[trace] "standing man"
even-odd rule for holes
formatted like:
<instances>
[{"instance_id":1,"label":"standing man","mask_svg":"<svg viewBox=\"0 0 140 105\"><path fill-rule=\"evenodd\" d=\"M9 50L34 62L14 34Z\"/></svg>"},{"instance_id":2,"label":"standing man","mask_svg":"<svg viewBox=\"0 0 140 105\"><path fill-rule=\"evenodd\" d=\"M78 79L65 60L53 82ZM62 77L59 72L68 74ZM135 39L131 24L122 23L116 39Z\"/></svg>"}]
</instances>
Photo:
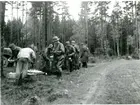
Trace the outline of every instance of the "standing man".
<instances>
[{"instance_id":1,"label":"standing man","mask_svg":"<svg viewBox=\"0 0 140 105\"><path fill-rule=\"evenodd\" d=\"M58 72L57 76L59 80L62 76L62 66L64 62L64 56L65 50L64 45L60 42L58 37L56 36L54 36L52 40L53 42L53 51L54 57L53 64L57 70Z\"/></svg>"},{"instance_id":2,"label":"standing man","mask_svg":"<svg viewBox=\"0 0 140 105\"><path fill-rule=\"evenodd\" d=\"M73 39L71 42L71 44L74 48L75 49L74 62L75 66L74 64L75 68L76 69L80 69L79 62L80 58L79 60L79 55L80 51L79 47L75 42Z\"/></svg>"},{"instance_id":3,"label":"standing man","mask_svg":"<svg viewBox=\"0 0 140 105\"><path fill-rule=\"evenodd\" d=\"M47 57L48 57L52 56L53 46L51 43L45 50L45 53Z\"/></svg>"},{"instance_id":4,"label":"standing man","mask_svg":"<svg viewBox=\"0 0 140 105\"><path fill-rule=\"evenodd\" d=\"M43 57L46 63L46 67L50 69L48 69L49 71L49 73L52 69L52 65L53 59L53 45L51 43L45 50Z\"/></svg>"},{"instance_id":5,"label":"standing man","mask_svg":"<svg viewBox=\"0 0 140 105\"><path fill-rule=\"evenodd\" d=\"M83 44L82 43L81 53L80 58L81 56L82 67L87 68L88 59L89 55L89 50L87 46Z\"/></svg>"},{"instance_id":6,"label":"standing man","mask_svg":"<svg viewBox=\"0 0 140 105\"><path fill-rule=\"evenodd\" d=\"M17 58L19 59L17 59L16 74L16 81L17 85L21 85L22 83L22 79L26 77L27 76L27 72L29 65L29 63L34 63L36 58L36 55L34 51L30 48L22 48L19 52Z\"/></svg>"},{"instance_id":7,"label":"standing man","mask_svg":"<svg viewBox=\"0 0 140 105\"><path fill-rule=\"evenodd\" d=\"M66 67L71 73L74 69L74 64L75 52L75 48L71 45L69 41L67 41L66 44L65 48L66 58L65 56L66 60Z\"/></svg>"}]
</instances>

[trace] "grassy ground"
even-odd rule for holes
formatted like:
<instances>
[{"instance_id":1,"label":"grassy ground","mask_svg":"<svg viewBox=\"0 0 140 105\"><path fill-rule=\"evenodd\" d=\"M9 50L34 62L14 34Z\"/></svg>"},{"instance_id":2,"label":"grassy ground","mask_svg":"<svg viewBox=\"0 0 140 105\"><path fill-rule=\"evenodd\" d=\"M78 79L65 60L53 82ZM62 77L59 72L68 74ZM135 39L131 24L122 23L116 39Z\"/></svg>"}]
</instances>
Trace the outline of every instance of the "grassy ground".
<instances>
[{"instance_id":1,"label":"grassy ground","mask_svg":"<svg viewBox=\"0 0 140 105\"><path fill-rule=\"evenodd\" d=\"M81 84L80 80L84 83L85 79L84 78L87 78L88 80L88 75L89 73L82 68L82 69L75 71L74 71L71 73L70 74L67 70L63 71L63 78L62 82L59 82L54 75L48 76L43 75L33 76L27 79L22 86L18 86L14 85L14 80L11 80L7 78L2 78L1 83L1 89L2 101L8 105L21 105L21 103L32 96L36 96L41 97L41 99L45 100L45 103L52 103L56 100L60 98L64 98L68 99L72 97L71 96L74 96L76 97L76 95L82 93L82 90L78 90L77 89L80 83ZM4 73L5 75L10 72L14 72L16 70L13 68L4 68ZM91 73L92 72L94 71L89 68L91 68L99 63L90 63L88 69L90 69ZM71 103L76 102L75 98L73 97L72 98L71 101L70 101L66 103ZM96 58L94 58L99 60L97 61L96 59L96 62L104 62L106 61ZM70 92L69 94L69 90L72 90L71 94ZM83 87L87 88L87 86L85 86ZM76 90L74 90L75 88ZM98 70L97 71L98 73ZM85 74L85 77L84 76ZM92 75L91 76L92 78ZM81 92L78 92L79 91ZM61 101L62 103L62 100Z\"/></svg>"},{"instance_id":2,"label":"grassy ground","mask_svg":"<svg viewBox=\"0 0 140 105\"><path fill-rule=\"evenodd\" d=\"M45 103L52 103L59 98L70 98L72 94L69 94L69 90L76 88L77 88L78 85L77 85L79 81L79 77L84 75L86 71L85 72L84 68L79 69L81 70L74 71L71 73L65 70L63 72L62 82L59 82L56 77L55 75L47 76L43 75L33 76L27 79L22 86L18 86L14 85L14 80L11 80L7 78L2 78L1 85L2 96L2 100L4 103L8 103L5 105L19 105L26 100L26 99L36 95L37 96L43 98L44 101L45 99ZM5 75L10 72L15 72L15 68L4 68L4 73ZM93 63L88 63L89 67L87 68L91 68L97 64ZM72 101L67 103L73 103L73 99L75 100L74 96L72 100L70 100ZM73 92L73 97L75 94L75 92Z\"/></svg>"},{"instance_id":3,"label":"grassy ground","mask_svg":"<svg viewBox=\"0 0 140 105\"><path fill-rule=\"evenodd\" d=\"M71 73L70 73L67 71L63 71L63 78L62 82L59 82L56 77L55 75L47 76L43 75L33 76L24 81L23 85L22 86L18 86L14 85L14 80L11 80L7 78L2 78L1 85L2 101L8 105L21 105L21 102L24 102L26 99L31 97L32 96L37 96L45 99L45 103L51 103L59 98L68 98L72 95L68 94L68 90L70 90L77 86L77 82L79 75L83 74L84 70L85 69L80 69L82 70L74 71ZM10 72L14 72L14 68L5 68L4 70L5 75ZM92 66L92 64L90 64L89 67L90 69Z\"/></svg>"},{"instance_id":4,"label":"grassy ground","mask_svg":"<svg viewBox=\"0 0 140 105\"><path fill-rule=\"evenodd\" d=\"M6 79L8 78L3 78L1 82L2 99L3 100L8 101L9 105L20 105L20 103L24 101L27 97L35 96L36 95L40 97L48 97L48 103L50 100L50 102L56 99L55 98L53 95L51 100L50 96L52 92L53 92L53 93L61 88L57 79L56 80L56 76L51 76L39 75L37 76L33 76L24 81L24 84L22 86L18 86L14 85L14 80ZM5 68L5 74L11 71L14 71L13 68Z\"/></svg>"}]
</instances>

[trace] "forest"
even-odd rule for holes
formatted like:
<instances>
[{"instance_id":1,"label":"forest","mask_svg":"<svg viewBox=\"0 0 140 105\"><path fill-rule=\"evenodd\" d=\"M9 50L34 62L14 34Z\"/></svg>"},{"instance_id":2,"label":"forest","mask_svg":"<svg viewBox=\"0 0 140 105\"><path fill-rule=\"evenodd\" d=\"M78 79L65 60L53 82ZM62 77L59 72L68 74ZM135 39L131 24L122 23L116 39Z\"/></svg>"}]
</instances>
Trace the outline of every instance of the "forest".
<instances>
[{"instance_id":1,"label":"forest","mask_svg":"<svg viewBox=\"0 0 140 105\"><path fill-rule=\"evenodd\" d=\"M44 49L48 45L51 43L51 38L55 35L59 37L62 43L64 43L69 40L75 40L78 44L83 43L87 43L91 53L96 56L100 55L113 56L118 56L131 55L135 56L138 55L140 46L140 1L116 1L113 6L112 10L108 7L111 5L111 1L89 1L81 2L79 17L78 21L74 19L69 12L69 7L67 1L58 1L36 2L30 1L32 2L20 1L5 1L0 3L0 7L1 33L1 43L3 47L7 47L10 43L14 43L19 46L24 47L28 46L29 44L33 43L37 46L40 51ZM11 15L8 15L11 19L6 22L5 19L6 18L5 14L7 10L6 5L9 5L11 8ZM15 8L17 12L17 16L13 16L13 11ZM29 3L32 5L30 9L27 10L27 4ZM18 12L22 12L22 16L20 18ZM111 10L111 13L107 12Z\"/></svg>"},{"instance_id":2,"label":"forest","mask_svg":"<svg viewBox=\"0 0 140 105\"><path fill-rule=\"evenodd\" d=\"M115 0L109 1L82 1L76 0L70 1L10 1L0 1L0 40L1 38L0 46L1 46L0 50L1 54L0 58L0 62L1 74L0 72L1 81L0 102L4 105L36 105L69 104L140 104L140 1L136 0L130 1ZM11 49L8 57L3 54L6 49ZM15 49L18 55L24 55L19 57L15 53L15 59L11 58ZM16 44L16 48L8 46ZM32 47L33 43L37 49L37 50ZM77 18L72 14L77 13ZM29 56L34 59L29 61ZM27 76L23 77L24 71ZM28 57L26 56L26 52L28 53ZM79 2L79 7L78 5L77 1ZM79 8L79 12L76 12ZM70 49L71 51L66 51Z\"/></svg>"}]
</instances>

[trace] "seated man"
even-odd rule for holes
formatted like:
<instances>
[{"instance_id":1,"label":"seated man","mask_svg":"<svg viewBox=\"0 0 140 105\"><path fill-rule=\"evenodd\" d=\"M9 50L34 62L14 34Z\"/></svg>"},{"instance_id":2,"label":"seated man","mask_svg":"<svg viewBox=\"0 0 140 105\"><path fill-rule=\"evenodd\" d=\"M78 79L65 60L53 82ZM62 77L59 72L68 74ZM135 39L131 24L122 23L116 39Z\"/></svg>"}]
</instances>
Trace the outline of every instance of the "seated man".
<instances>
[{"instance_id":1,"label":"seated man","mask_svg":"<svg viewBox=\"0 0 140 105\"><path fill-rule=\"evenodd\" d=\"M74 69L74 58L75 50L73 46L69 44L71 43L68 41L67 40L65 48L66 58L66 66L68 70L70 70L71 73Z\"/></svg>"},{"instance_id":2,"label":"seated man","mask_svg":"<svg viewBox=\"0 0 140 105\"><path fill-rule=\"evenodd\" d=\"M19 52L17 58L16 74L16 82L18 85L22 84L22 79L26 77L27 76L27 72L29 65L29 63L31 63L35 62L36 56L35 52L30 48L22 48Z\"/></svg>"}]
</instances>

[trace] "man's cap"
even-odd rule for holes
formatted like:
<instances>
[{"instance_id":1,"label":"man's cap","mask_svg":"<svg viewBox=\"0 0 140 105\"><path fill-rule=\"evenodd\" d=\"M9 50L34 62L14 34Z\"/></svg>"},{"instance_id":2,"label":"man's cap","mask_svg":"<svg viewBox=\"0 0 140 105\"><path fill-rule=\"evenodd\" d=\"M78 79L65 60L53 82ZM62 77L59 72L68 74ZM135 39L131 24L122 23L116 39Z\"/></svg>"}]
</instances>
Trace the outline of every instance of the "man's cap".
<instances>
[{"instance_id":1,"label":"man's cap","mask_svg":"<svg viewBox=\"0 0 140 105\"><path fill-rule=\"evenodd\" d=\"M13 43L9 45L9 48L15 48L16 45Z\"/></svg>"},{"instance_id":2,"label":"man's cap","mask_svg":"<svg viewBox=\"0 0 140 105\"><path fill-rule=\"evenodd\" d=\"M70 41L66 41L66 44L70 44Z\"/></svg>"},{"instance_id":3,"label":"man's cap","mask_svg":"<svg viewBox=\"0 0 140 105\"><path fill-rule=\"evenodd\" d=\"M55 36L52 38L53 42L59 41L59 38L56 36Z\"/></svg>"},{"instance_id":4,"label":"man's cap","mask_svg":"<svg viewBox=\"0 0 140 105\"><path fill-rule=\"evenodd\" d=\"M74 39L73 41L72 39L71 43L75 43Z\"/></svg>"}]
</instances>

